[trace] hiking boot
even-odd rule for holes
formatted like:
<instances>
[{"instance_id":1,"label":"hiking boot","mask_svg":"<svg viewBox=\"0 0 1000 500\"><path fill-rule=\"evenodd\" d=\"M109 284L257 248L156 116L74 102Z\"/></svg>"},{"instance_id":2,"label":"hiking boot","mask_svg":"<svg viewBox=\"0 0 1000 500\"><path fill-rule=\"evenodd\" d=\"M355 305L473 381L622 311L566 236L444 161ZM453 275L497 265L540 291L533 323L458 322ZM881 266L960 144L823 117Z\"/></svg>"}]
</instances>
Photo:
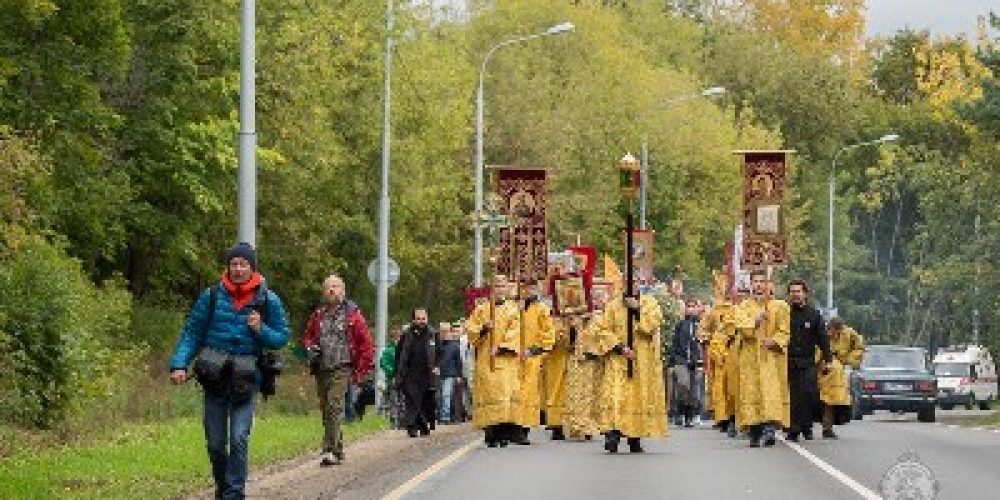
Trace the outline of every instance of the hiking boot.
<instances>
[{"instance_id":1,"label":"hiking boot","mask_svg":"<svg viewBox=\"0 0 1000 500\"><path fill-rule=\"evenodd\" d=\"M336 457L332 452L324 452L321 457L320 465L324 467L332 466L339 464L339 460Z\"/></svg>"},{"instance_id":2,"label":"hiking boot","mask_svg":"<svg viewBox=\"0 0 1000 500\"><path fill-rule=\"evenodd\" d=\"M825 439L838 439L838 437L836 433L831 429L824 429L822 433L822 437Z\"/></svg>"}]
</instances>

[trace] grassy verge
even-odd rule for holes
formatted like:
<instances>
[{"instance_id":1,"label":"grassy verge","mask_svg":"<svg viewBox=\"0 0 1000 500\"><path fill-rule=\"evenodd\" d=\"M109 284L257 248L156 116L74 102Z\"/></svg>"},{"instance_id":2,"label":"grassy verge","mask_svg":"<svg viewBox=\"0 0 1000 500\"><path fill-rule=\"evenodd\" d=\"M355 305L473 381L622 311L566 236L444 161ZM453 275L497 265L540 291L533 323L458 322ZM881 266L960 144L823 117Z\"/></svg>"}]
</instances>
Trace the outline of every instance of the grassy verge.
<instances>
[{"instance_id":1,"label":"grassy verge","mask_svg":"<svg viewBox=\"0 0 1000 500\"><path fill-rule=\"evenodd\" d=\"M183 418L171 422L144 424L126 424L112 431L102 440L80 445L51 449L35 453L19 453L0 460L0 498L170 498L212 486L200 418ZM255 469L317 449L322 435L322 424L318 413L303 415L268 414L259 410L251 438L251 466ZM382 417L368 416L362 421L344 426L345 439L350 441L388 427Z\"/></svg>"}]
</instances>

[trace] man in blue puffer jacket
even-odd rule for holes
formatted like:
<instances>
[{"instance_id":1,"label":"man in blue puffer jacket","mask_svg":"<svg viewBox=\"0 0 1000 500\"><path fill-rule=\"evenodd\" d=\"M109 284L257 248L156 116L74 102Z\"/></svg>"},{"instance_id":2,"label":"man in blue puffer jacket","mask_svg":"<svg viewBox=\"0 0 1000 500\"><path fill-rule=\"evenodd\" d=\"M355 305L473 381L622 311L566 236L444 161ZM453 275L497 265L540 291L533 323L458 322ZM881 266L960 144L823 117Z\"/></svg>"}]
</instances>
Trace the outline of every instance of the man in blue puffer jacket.
<instances>
[{"instance_id":1,"label":"man in blue puffer jacket","mask_svg":"<svg viewBox=\"0 0 1000 500\"><path fill-rule=\"evenodd\" d=\"M253 418L255 398L262 376L255 362L264 349L279 349L287 343L289 334L285 313L280 298L265 287L263 277L257 272L256 257L253 247L246 243L238 243L226 253L226 270L217 284L201 293L188 316L169 364L171 381L176 384L183 384L188 378L187 367L198 357L193 370L204 389L204 425L208 451L218 499L244 499L248 467L248 444Z\"/></svg>"}]
</instances>

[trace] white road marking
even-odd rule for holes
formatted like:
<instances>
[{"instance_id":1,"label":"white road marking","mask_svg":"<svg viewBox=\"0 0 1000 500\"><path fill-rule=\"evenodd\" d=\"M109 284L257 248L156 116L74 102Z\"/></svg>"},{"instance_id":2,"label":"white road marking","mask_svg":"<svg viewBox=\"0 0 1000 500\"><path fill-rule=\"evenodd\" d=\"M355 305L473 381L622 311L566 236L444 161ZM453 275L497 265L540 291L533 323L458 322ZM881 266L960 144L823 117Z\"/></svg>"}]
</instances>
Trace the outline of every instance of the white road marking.
<instances>
[{"instance_id":1,"label":"white road marking","mask_svg":"<svg viewBox=\"0 0 1000 500\"><path fill-rule=\"evenodd\" d=\"M453 463L481 443L481 439L477 439L470 442L439 461L433 464L422 472L407 481L385 496L381 500L397 500L409 493L418 485L444 468Z\"/></svg>"},{"instance_id":2,"label":"white road marking","mask_svg":"<svg viewBox=\"0 0 1000 500\"><path fill-rule=\"evenodd\" d=\"M839 481L846 486L857 493L863 498L867 500L882 500L882 497L878 494L859 483L818 457L801 447L799 444L787 441L782 438L779 438L787 445L816 466Z\"/></svg>"}]
</instances>

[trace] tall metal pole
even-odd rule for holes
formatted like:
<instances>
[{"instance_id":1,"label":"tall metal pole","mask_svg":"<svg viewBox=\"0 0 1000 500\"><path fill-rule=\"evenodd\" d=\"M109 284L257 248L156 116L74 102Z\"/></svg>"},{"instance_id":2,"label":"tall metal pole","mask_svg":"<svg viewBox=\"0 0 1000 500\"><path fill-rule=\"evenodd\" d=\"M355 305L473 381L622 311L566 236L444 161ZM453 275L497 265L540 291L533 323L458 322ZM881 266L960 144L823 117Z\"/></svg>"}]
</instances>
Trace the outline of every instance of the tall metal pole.
<instances>
[{"instance_id":1,"label":"tall metal pole","mask_svg":"<svg viewBox=\"0 0 1000 500\"><path fill-rule=\"evenodd\" d=\"M973 305L973 345L979 345L980 333L980 318L979 301L980 279L981 262L979 257L980 225L979 200L977 191L977 197L975 223L974 227L975 231L976 255L974 288Z\"/></svg>"},{"instance_id":2,"label":"tall metal pole","mask_svg":"<svg viewBox=\"0 0 1000 500\"><path fill-rule=\"evenodd\" d=\"M648 143L645 135L642 140L640 182L640 229L644 231L647 227L647 192L649 163L648 158Z\"/></svg>"},{"instance_id":3,"label":"tall metal pole","mask_svg":"<svg viewBox=\"0 0 1000 500\"><path fill-rule=\"evenodd\" d=\"M483 116L484 110L483 82L486 63L490 54L484 60L479 74L476 98L476 127L475 176L475 209L477 217L481 217L483 213L484 166L483 149ZM483 277L482 261L483 255L483 237L481 225L477 223L475 230L474 261L474 287L482 287Z\"/></svg>"},{"instance_id":4,"label":"tall metal pole","mask_svg":"<svg viewBox=\"0 0 1000 500\"><path fill-rule=\"evenodd\" d=\"M831 171L829 182L828 227L828 260L827 293L827 307L828 313L832 318L833 312L833 280L834 246L833 242L834 208L835 178L837 156L844 150L842 149L835 154Z\"/></svg>"},{"instance_id":5,"label":"tall metal pole","mask_svg":"<svg viewBox=\"0 0 1000 500\"><path fill-rule=\"evenodd\" d=\"M386 0L386 37L384 79L381 179L381 190L379 216L378 281L377 288L377 314L376 333L377 351L379 359L385 347L388 318L388 278L390 211L389 185L391 142L391 74L393 41L392 37L393 21L393 0ZM381 406L381 391L376 391L376 408ZM384 373L378 369L378 379L384 382Z\"/></svg>"},{"instance_id":6,"label":"tall metal pole","mask_svg":"<svg viewBox=\"0 0 1000 500\"><path fill-rule=\"evenodd\" d=\"M256 151L257 145L255 119L255 0L242 0L241 9L240 95L239 115L240 123L239 140L237 202L238 216L238 240L255 246L256 200Z\"/></svg>"}]
</instances>

